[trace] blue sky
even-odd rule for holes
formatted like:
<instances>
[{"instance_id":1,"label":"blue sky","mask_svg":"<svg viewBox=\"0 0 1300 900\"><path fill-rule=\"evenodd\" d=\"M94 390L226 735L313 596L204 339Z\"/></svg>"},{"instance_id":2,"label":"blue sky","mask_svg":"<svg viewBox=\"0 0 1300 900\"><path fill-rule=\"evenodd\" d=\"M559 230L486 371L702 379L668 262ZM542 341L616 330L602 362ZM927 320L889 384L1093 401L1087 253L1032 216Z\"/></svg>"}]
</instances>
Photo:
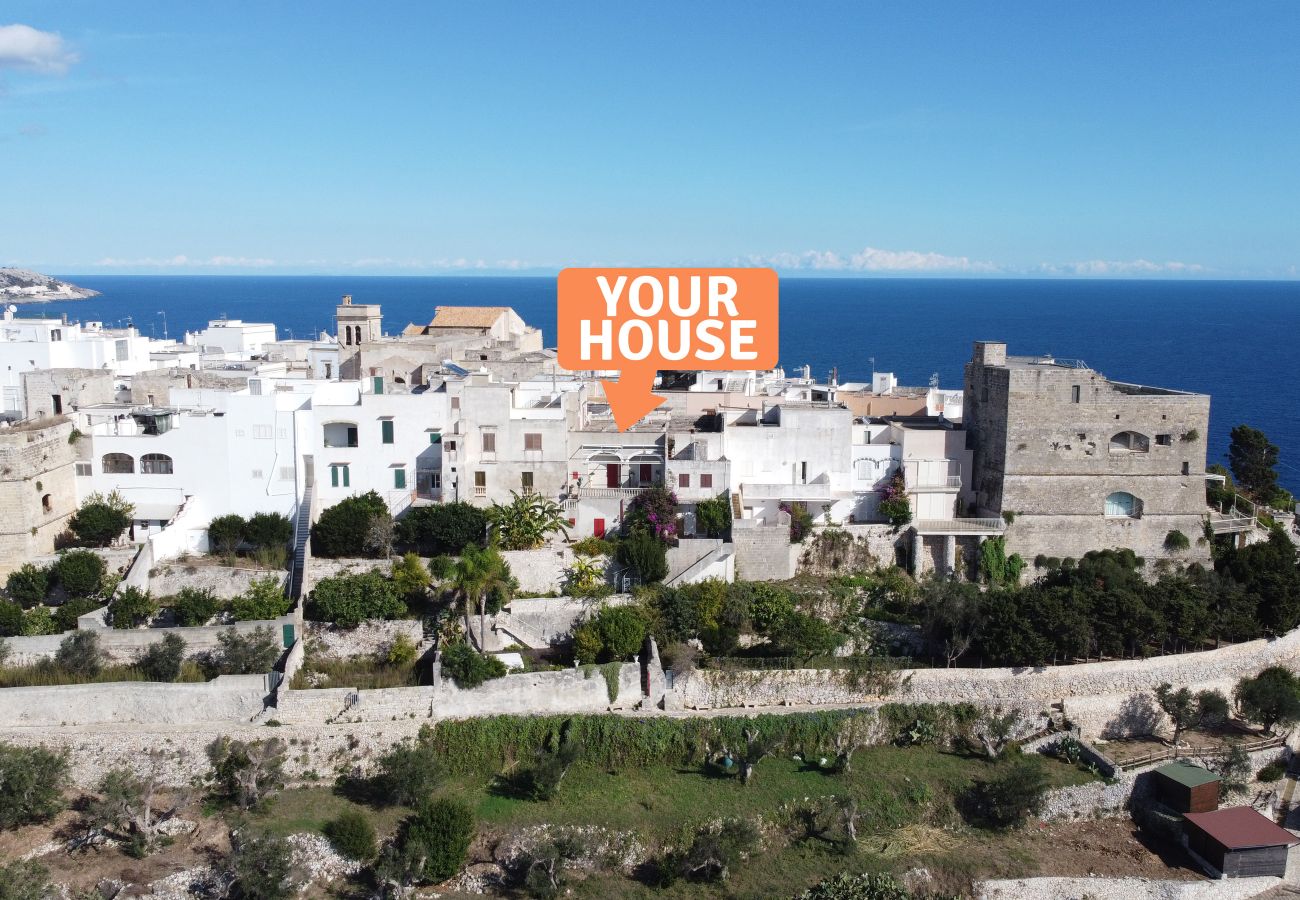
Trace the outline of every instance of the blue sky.
<instances>
[{"instance_id":1,"label":"blue sky","mask_svg":"<svg viewBox=\"0 0 1300 900\"><path fill-rule=\"evenodd\" d=\"M0 26L0 262L60 272L422 272L556 269L565 265L766 263L791 272L1295 278L1300 258L1300 4L1275 3L547 3L29 2L9 0Z\"/></svg>"}]
</instances>

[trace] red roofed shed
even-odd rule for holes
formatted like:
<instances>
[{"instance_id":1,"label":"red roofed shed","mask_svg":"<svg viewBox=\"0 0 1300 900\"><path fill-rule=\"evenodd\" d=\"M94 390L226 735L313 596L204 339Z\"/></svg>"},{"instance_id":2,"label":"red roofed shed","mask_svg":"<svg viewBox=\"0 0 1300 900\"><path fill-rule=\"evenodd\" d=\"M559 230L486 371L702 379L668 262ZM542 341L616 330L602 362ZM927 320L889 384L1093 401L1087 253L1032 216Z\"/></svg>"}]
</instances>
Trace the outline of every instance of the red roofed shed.
<instances>
[{"instance_id":1,"label":"red roofed shed","mask_svg":"<svg viewBox=\"0 0 1300 900\"><path fill-rule=\"evenodd\" d=\"M1227 877L1285 876L1288 848L1300 843L1299 839L1251 807L1235 807L1202 813L1185 814L1188 847Z\"/></svg>"}]
</instances>

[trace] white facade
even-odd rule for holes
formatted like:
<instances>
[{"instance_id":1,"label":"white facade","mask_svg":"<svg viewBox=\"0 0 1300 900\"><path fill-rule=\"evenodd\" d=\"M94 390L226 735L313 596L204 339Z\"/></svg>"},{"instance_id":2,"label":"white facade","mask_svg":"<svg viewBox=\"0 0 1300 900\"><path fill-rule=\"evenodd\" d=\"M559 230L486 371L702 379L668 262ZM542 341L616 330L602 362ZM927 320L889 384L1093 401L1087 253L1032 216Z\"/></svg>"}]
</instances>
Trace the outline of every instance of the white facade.
<instances>
[{"instance_id":1,"label":"white facade","mask_svg":"<svg viewBox=\"0 0 1300 900\"><path fill-rule=\"evenodd\" d=\"M276 326L272 323L251 323L236 319L232 320L210 320L205 330L185 334L185 344L219 351L237 358L245 358L266 353L276 341Z\"/></svg>"}]
</instances>

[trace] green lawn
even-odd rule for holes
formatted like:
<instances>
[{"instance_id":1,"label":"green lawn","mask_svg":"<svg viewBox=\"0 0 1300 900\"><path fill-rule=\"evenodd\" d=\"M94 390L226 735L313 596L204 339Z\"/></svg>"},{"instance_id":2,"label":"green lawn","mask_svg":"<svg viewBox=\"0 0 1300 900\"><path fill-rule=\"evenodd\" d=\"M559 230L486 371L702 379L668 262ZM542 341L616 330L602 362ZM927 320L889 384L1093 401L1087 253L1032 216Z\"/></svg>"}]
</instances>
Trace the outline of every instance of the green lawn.
<instances>
[{"instance_id":1,"label":"green lawn","mask_svg":"<svg viewBox=\"0 0 1300 900\"><path fill-rule=\"evenodd\" d=\"M633 831L642 844L653 846L680 841L699 825L725 816L762 817L767 823L779 819L781 806L807 797L852 796L860 803L859 844L848 854L830 843L814 839L760 852L724 885L679 884L667 889L648 887L622 875L604 874L570 882L576 897L789 897L822 877L842 870L899 870L922 864L960 878L993 870L1004 875L1033 870L1033 852L1019 849L1016 834L993 834L966 828L954 811L953 799L973 781L988 777L1007 764L930 749L886 747L865 748L854 756L852 774L830 775L786 756L772 756L761 762L750 786L742 786L737 777L709 775L697 767L656 766L610 771L579 764L569 772L557 799L539 803L512 796L499 779L458 776L448 780L446 792L463 797L474 808L481 835L492 835L530 824L598 825L617 831ZM317 830L345 808L361 808L325 787L288 790L262 818L267 827L279 833ZM1054 786L1086 783L1093 777L1077 768L1044 757L1040 762ZM391 833L405 810L367 808L381 834Z\"/></svg>"}]
</instances>

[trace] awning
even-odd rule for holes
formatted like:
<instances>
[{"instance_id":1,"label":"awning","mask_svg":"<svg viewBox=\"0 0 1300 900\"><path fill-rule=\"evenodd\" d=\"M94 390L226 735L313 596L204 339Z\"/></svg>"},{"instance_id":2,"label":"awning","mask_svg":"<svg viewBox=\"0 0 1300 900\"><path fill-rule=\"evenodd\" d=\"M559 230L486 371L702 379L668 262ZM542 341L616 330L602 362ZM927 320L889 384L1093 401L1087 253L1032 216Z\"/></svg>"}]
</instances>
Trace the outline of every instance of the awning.
<instances>
[{"instance_id":1,"label":"awning","mask_svg":"<svg viewBox=\"0 0 1300 900\"><path fill-rule=\"evenodd\" d=\"M176 515L180 508L180 503L145 503L136 505L131 517L137 521L170 521Z\"/></svg>"}]
</instances>

